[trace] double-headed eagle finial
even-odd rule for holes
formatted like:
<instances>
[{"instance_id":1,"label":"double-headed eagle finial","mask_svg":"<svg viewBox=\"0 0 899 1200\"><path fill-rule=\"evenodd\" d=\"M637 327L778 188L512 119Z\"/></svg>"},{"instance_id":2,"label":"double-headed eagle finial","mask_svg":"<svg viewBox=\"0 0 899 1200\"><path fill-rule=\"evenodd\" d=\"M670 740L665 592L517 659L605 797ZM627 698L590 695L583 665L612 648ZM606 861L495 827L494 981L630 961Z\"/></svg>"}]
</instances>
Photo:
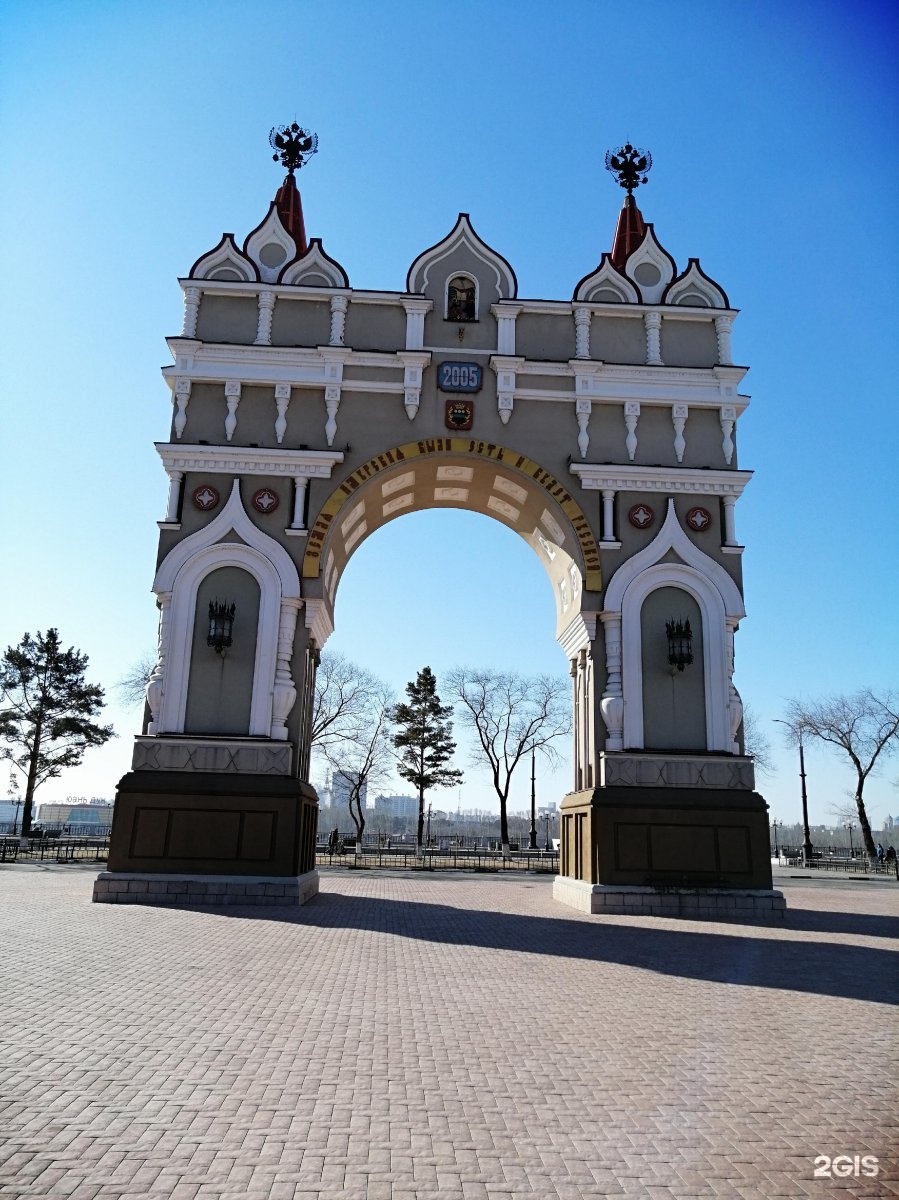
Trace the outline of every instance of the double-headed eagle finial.
<instances>
[{"instance_id":1,"label":"double-headed eagle finial","mask_svg":"<svg viewBox=\"0 0 899 1200\"><path fill-rule=\"evenodd\" d=\"M652 158L651 153L628 142L616 149L608 151L605 156L606 169L617 176L619 184L631 196L638 186L647 182L647 175L652 166Z\"/></svg>"},{"instance_id":2,"label":"double-headed eagle finial","mask_svg":"<svg viewBox=\"0 0 899 1200\"><path fill-rule=\"evenodd\" d=\"M318 134L307 131L295 122L289 125L271 128L269 137L270 145L276 152L273 156L274 161L280 161L287 169L289 175L293 175L294 171L305 165L309 158L317 152L318 144Z\"/></svg>"}]
</instances>

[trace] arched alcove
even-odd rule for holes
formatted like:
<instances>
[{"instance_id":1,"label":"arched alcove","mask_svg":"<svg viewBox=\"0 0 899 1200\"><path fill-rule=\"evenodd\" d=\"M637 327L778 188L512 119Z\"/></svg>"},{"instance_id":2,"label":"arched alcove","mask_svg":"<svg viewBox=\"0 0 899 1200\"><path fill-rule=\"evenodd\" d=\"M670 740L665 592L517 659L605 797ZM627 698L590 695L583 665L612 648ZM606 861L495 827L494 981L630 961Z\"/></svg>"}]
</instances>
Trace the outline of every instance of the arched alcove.
<instances>
[{"instance_id":1,"label":"arched alcove","mask_svg":"<svg viewBox=\"0 0 899 1200\"><path fill-rule=\"evenodd\" d=\"M197 589L184 725L184 733L198 735L249 736L260 605L260 586L247 570L228 565L212 571L201 580ZM207 644L208 616L211 601L235 605L232 645L219 654Z\"/></svg>"},{"instance_id":2,"label":"arched alcove","mask_svg":"<svg viewBox=\"0 0 899 1200\"><path fill-rule=\"evenodd\" d=\"M643 602L640 613L643 696L643 748L650 751L705 752L707 744L704 674L703 623L700 607L695 598L682 588L664 585L648 593ZM668 621L689 621L693 637L692 644L693 662L681 671L669 665L666 626Z\"/></svg>"}]
</instances>

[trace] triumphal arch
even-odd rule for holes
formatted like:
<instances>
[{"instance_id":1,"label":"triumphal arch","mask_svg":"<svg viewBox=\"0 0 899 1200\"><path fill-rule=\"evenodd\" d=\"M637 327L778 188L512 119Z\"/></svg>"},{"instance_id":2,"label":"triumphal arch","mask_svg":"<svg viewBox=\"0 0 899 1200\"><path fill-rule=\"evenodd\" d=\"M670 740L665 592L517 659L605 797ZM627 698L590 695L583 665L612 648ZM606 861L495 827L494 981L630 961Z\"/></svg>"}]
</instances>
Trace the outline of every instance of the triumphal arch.
<instances>
[{"instance_id":1,"label":"triumphal arch","mask_svg":"<svg viewBox=\"0 0 899 1200\"><path fill-rule=\"evenodd\" d=\"M414 258L403 291L357 290L317 237L307 240L296 174L317 147L314 137L295 125L273 132L272 145L288 172L263 220L240 241L228 232L183 277L184 328L168 341L174 362L162 371L173 399L170 435L156 446L170 485L153 586L159 610L158 657L148 685L144 730L135 740L132 770L119 782L109 863L94 888L97 901L300 904L315 893L316 794L309 783L310 724L316 667L334 624L335 593L350 555L385 523L421 509L447 507L474 510L501 522L530 545L553 583L557 640L571 671L574 781L562 805L558 899L589 911L750 911L779 903L771 885L766 804L754 790L752 759L744 753L742 707L734 682L734 636L744 613L735 507L751 475L738 467L737 424L749 400L738 391L747 368L734 364L730 334L737 311L695 258L676 264L633 196L652 160L629 144L606 159L627 194L608 249L561 300L521 298L513 268L462 212L445 236Z\"/></svg>"}]
</instances>

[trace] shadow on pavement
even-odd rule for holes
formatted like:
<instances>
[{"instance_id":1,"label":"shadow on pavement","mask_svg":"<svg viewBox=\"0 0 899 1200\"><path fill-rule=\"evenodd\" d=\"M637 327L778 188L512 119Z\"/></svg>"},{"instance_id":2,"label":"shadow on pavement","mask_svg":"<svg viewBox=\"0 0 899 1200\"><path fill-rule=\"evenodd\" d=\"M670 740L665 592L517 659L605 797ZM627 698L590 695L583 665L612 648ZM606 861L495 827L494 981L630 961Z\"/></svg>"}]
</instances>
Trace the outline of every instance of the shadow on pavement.
<instances>
[{"instance_id":1,"label":"shadow on pavement","mask_svg":"<svg viewBox=\"0 0 899 1200\"><path fill-rule=\"evenodd\" d=\"M614 916L591 921L459 908L446 905L326 892L299 909L230 907L212 910L218 915L254 920L276 921L322 929L351 928L448 945L505 950L636 967L662 974L729 984L780 989L892 1004L899 1000L899 954L888 950L828 942L797 941L788 937L757 937L749 933L717 934L694 927L679 929L616 925ZM788 922L774 929L886 935L882 925L888 918L800 910L789 913Z\"/></svg>"}]
</instances>

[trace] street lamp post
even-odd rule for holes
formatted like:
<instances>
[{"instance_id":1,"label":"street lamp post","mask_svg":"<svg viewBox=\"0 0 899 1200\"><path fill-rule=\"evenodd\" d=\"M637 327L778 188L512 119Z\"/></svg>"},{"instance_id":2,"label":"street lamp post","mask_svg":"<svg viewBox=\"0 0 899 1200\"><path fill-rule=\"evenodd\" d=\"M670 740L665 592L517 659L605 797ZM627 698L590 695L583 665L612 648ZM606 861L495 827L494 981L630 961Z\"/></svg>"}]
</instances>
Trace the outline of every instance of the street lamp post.
<instances>
[{"instance_id":1,"label":"street lamp post","mask_svg":"<svg viewBox=\"0 0 899 1200\"><path fill-rule=\"evenodd\" d=\"M532 751L531 801L531 821L529 835L529 850L538 850L536 820L535 787L535 751Z\"/></svg>"},{"instance_id":2,"label":"street lamp post","mask_svg":"<svg viewBox=\"0 0 899 1200\"><path fill-rule=\"evenodd\" d=\"M854 859L854 849L853 842L852 833L854 826L852 822L848 822L846 826L849 833L850 853L850 859Z\"/></svg>"},{"instance_id":3,"label":"street lamp post","mask_svg":"<svg viewBox=\"0 0 899 1200\"><path fill-rule=\"evenodd\" d=\"M545 815L546 825L545 851L549 852L551 849L550 830L551 826L551 814L547 811Z\"/></svg>"},{"instance_id":4,"label":"street lamp post","mask_svg":"<svg viewBox=\"0 0 899 1200\"><path fill-rule=\"evenodd\" d=\"M429 802L427 813L426 847L430 847L431 839L431 832L430 834L431 823L432 807Z\"/></svg>"},{"instance_id":5,"label":"street lamp post","mask_svg":"<svg viewBox=\"0 0 899 1200\"><path fill-rule=\"evenodd\" d=\"M798 738L800 766L801 794L803 822L803 842L802 851L803 865L808 865L813 855L813 845L811 841L808 813L806 782L806 776L804 764L804 749L802 737L803 730L801 725L797 727L782 719L774 719L775 723L781 723L788 727Z\"/></svg>"},{"instance_id":6,"label":"street lamp post","mask_svg":"<svg viewBox=\"0 0 899 1200\"><path fill-rule=\"evenodd\" d=\"M782 826L783 822L779 822L775 819L772 823L774 831L774 845L775 857L779 859L780 855L778 841L778 823Z\"/></svg>"},{"instance_id":7,"label":"street lamp post","mask_svg":"<svg viewBox=\"0 0 899 1200\"><path fill-rule=\"evenodd\" d=\"M14 828L12 832L13 836L17 836L18 828L19 811L22 802L20 797L16 796L15 801Z\"/></svg>"}]
</instances>

